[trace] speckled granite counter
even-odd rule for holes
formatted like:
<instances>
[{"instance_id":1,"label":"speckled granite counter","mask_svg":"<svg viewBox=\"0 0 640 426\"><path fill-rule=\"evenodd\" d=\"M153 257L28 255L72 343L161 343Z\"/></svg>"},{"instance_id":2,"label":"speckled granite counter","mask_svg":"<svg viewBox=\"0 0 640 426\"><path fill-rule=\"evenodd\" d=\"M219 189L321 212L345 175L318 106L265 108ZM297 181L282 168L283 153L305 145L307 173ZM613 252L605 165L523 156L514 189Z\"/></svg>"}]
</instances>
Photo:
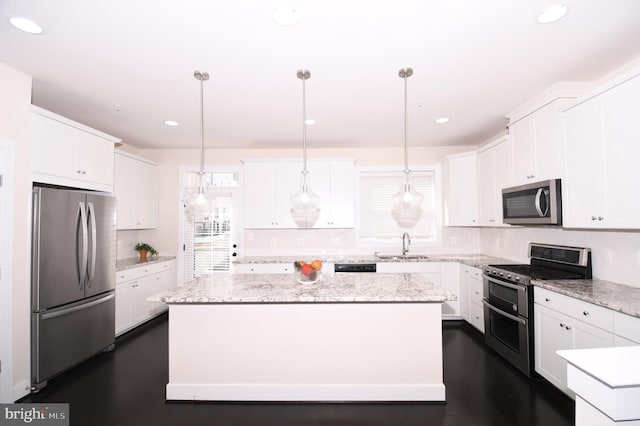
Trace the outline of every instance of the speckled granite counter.
<instances>
[{"instance_id":1,"label":"speckled granite counter","mask_svg":"<svg viewBox=\"0 0 640 426\"><path fill-rule=\"evenodd\" d=\"M640 288L595 279L593 280L557 280L531 281L534 285L562 294L613 310L636 317L640 317Z\"/></svg>"},{"instance_id":2,"label":"speckled granite counter","mask_svg":"<svg viewBox=\"0 0 640 426\"><path fill-rule=\"evenodd\" d=\"M250 264L273 263L292 263L297 260L302 259L318 259L326 263L373 263L396 262L459 262L469 266L478 267L490 264L509 264L518 263L511 260L478 254L425 254L424 257L413 259L381 259L373 255L320 255L316 256L312 255L288 256L252 256L242 257L234 260L233 264Z\"/></svg>"},{"instance_id":3,"label":"speckled granite counter","mask_svg":"<svg viewBox=\"0 0 640 426\"><path fill-rule=\"evenodd\" d=\"M213 304L236 303L352 303L365 302L388 303L392 302L435 303L451 300L456 300L456 296L429 281L420 274L380 273L346 273L332 274L323 274L319 281L313 284L301 284L296 281L294 274L218 274L199 278L181 287L172 289L149 298L149 302L164 302L170 304Z\"/></svg>"},{"instance_id":4,"label":"speckled granite counter","mask_svg":"<svg viewBox=\"0 0 640 426\"><path fill-rule=\"evenodd\" d=\"M167 261L175 259L175 256L158 256L154 257L149 257L147 261L144 262L140 262L139 257L135 257L117 260L116 263L116 271L120 271L140 266L147 264Z\"/></svg>"}]
</instances>

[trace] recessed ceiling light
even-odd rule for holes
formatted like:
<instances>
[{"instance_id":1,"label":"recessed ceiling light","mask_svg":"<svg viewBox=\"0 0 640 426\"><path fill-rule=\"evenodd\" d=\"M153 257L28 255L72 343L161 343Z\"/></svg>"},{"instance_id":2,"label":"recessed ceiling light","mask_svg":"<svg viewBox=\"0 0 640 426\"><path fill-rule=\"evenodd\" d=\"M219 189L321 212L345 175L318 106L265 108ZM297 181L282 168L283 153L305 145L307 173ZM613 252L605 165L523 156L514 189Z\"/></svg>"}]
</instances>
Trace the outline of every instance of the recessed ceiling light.
<instances>
[{"instance_id":1,"label":"recessed ceiling light","mask_svg":"<svg viewBox=\"0 0 640 426\"><path fill-rule=\"evenodd\" d=\"M449 122L449 117L440 117L436 119L435 122L439 124L444 124L448 122Z\"/></svg>"},{"instance_id":2,"label":"recessed ceiling light","mask_svg":"<svg viewBox=\"0 0 640 426\"><path fill-rule=\"evenodd\" d=\"M307 119L306 121L305 119L305 124L309 126L312 126L316 124L316 121L312 119Z\"/></svg>"},{"instance_id":3,"label":"recessed ceiling light","mask_svg":"<svg viewBox=\"0 0 640 426\"><path fill-rule=\"evenodd\" d=\"M561 4L554 4L543 9L540 13L537 18L537 22L541 24L546 24L555 22L559 20L565 16L568 11L568 6Z\"/></svg>"},{"instance_id":4,"label":"recessed ceiling light","mask_svg":"<svg viewBox=\"0 0 640 426\"><path fill-rule=\"evenodd\" d=\"M43 33L43 29L39 25L33 21L23 17L16 16L9 19L10 23L16 28L23 31L28 33L37 35Z\"/></svg>"},{"instance_id":5,"label":"recessed ceiling light","mask_svg":"<svg viewBox=\"0 0 640 426\"><path fill-rule=\"evenodd\" d=\"M165 125L175 127L173 126L178 126L179 124L178 122L171 120L168 120L164 121L164 123Z\"/></svg>"},{"instance_id":6,"label":"recessed ceiling light","mask_svg":"<svg viewBox=\"0 0 640 426\"><path fill-rule=\"evenodd\" d=\"M272 11L272 18L278 25L285 26L292 26L298 23L299 17L297 12L295 9L288 7L278 7Z\"/></svg>"}]
</instances>

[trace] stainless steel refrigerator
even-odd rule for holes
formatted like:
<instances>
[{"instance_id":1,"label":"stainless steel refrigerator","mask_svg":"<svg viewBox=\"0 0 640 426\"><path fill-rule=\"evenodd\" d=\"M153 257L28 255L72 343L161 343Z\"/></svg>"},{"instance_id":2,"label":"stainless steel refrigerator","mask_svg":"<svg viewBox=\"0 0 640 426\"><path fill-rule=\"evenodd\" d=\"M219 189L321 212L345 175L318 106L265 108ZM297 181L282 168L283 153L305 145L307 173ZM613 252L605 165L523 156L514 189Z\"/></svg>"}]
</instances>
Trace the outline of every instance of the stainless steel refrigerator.
<instances>
[{"instance_id":1,"label":"stainless steel refrigerator","mask_svg":"<svg viewBox=\"0 0 640 426\"><path fill-rule=\"evenodd\" d=\"M47 380L102 351L112 350L115 342L115 272L116 250L116 199L106 194L33 186L32 296L31 332L32 354L32 390L37 391L46 385Z\"/></svg>"}]
</instances>

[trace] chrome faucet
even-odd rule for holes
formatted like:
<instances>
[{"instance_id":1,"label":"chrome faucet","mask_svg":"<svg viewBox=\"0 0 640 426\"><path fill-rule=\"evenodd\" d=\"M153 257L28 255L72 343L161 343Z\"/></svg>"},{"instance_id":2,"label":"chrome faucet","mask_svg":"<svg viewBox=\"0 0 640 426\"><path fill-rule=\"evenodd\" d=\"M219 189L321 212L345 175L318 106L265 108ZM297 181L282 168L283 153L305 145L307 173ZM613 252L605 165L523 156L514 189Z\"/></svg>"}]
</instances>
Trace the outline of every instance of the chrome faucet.
<instances>
[{"instance_id":1,"label":"chrome faucet","mask_svg":"<svg viewBox=\"0 0 640 426\"><path fill-rule=\"evenodd\" d=\"M406 254L409 250L409 245L411 244L411 240L409 235L408 232L404 232L404 233L402 237L402 256L405 256Z\"/></svg>"}]
</instances>

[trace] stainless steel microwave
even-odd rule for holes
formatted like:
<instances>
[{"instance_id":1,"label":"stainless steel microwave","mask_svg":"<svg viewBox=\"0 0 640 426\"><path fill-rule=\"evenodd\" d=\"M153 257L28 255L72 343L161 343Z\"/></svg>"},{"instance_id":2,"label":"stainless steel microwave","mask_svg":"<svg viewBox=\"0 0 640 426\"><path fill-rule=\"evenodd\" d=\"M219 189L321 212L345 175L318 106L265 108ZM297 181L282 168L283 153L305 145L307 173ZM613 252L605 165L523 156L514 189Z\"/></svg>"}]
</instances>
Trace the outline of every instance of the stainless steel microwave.
<instances>
[{"instance_id":1,"label":"stainless steel microwave","mask_svg":"<svg viewBox=\"0 0 640 426\"><path fill-rule=\"evenodd\" d=\"M561 183L560 179L553 179L509 188L502 189L503 222L508 224L521 225L562 225L561 196Z\"/></svg>"}]
</instances>

